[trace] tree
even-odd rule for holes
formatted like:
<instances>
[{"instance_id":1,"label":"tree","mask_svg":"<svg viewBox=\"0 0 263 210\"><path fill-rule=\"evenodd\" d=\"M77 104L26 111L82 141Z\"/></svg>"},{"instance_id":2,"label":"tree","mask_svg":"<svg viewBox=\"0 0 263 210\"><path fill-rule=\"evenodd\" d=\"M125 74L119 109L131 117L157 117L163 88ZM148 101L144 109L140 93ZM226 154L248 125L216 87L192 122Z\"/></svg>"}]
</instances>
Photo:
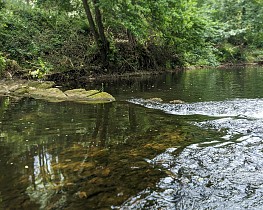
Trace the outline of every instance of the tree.
<instances>
[{"instance_id":1,"label":"tree","mask_svg":"<svg viewBox=\"0 0 263 210\"><path fill-rule=\"evenodd\" d=\"M35 2L37 6L38 6L45 10L52 10L60 12L69 12L74 11L75 8L74 7L71 0L36 0ZM28 2L31 0L25 0ZM35 0L31 1L34 2L34 1Z\"/></svg>"},{"instance_id":2,"label":"tree","mask_svg":"<svg viewBox=\"0 0 263 210\"><path fill-rule=\"evenodd\" d=\"M101 55L101 58L103 63L103 67L106 68L107 68L108 64L109 44L109 42L106 37L104 30L104 25L103 25L101 12L99 6L99 0L92 0L92 5L87 1L89 0L82 0L86 15L92 32L96 43ZM91 9L91 5L94 9L94 11L92 14ZM94 17L95 15L95 19Z\"/></svg>"}]
</instances>

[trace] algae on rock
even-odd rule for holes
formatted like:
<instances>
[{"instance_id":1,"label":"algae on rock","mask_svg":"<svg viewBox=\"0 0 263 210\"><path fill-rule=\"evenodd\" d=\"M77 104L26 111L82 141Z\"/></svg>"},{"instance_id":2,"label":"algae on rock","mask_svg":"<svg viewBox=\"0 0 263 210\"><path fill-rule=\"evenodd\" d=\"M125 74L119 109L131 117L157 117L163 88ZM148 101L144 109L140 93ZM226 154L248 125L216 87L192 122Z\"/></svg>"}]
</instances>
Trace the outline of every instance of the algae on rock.
<instances>
[{"instance_id":1,"label":"algae on rock","mask_svg":"<svg viewBox=\"0 0 263 210\"><path fill-rule=\"evenodd\" d=\"M85 103L105 103L115 101L114 97L108 93L95 90L76 89L68 90L64 92L58 88L54 88L54 82L45 82L29 81L22 80L18 81L0 81L0 95L5 95L25 97L30 97L38 99L43 99L52 102L71 101Z\"/></svg>"},{"instance_id":2,"label":"algae on rock","mask_svg":"<svg viewBox=\"0 0 263 210\"><path fill-rule=\"evenodd\" d=\"M67 97L60 89L56 88L41 89L37 88L29 88L28 91L28 95L31 97L38 99L43 99L47 100L51 102L57 102L67 100Z\"/></svg>"}]
</instances>

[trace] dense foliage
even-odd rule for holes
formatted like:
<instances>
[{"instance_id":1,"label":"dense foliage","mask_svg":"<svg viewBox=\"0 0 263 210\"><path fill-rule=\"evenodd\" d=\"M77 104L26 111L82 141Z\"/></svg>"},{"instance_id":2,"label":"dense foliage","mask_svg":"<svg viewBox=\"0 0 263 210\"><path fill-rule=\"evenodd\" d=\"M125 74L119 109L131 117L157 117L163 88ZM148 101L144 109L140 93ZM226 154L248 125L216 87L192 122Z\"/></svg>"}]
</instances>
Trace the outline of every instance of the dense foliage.
<instances>
[{"instance_id":1,"label":"dense foliage","mask_svg":"<svg viewBox=\"0 0 263 210\"><path fill-rule=\"evenodd\" d=\"M62 72L69 72L81 75L89 75L99 73L123 73L129 71L172 68L179 66L201 65L215 65L228 62L251 62L263 60L263 0L246 1L242 0L235 1L227 0L218 1L212 0L205 1L201 0L142 0L138 1L132 0L40 0L0 0L0 73L6 70L11 74L15 74L22 69L23 75L41 78L47 75Z\"/></svg>"}]
</instances>

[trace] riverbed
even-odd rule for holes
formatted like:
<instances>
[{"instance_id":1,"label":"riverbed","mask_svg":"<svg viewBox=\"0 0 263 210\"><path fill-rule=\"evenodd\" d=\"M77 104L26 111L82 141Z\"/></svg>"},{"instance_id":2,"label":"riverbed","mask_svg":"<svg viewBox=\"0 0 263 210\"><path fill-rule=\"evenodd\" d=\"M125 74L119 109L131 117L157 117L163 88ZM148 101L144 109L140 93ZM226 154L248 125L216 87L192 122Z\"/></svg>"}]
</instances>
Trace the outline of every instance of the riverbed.
<instances>
[{"instance_id":1,"label":"riverbed","mask_svg":"<svg viewBox=\"0 0 263 210\"><path fill-rule=\"evenodd\" d=\"M116 102L105 104L80 104L72 102L53 103L42 100L4 96L0 98L0 209L117 209L262 209L263 181L263 68L256 67L252 68L214 69L200 69L136 78L123 78L119 80L76 84L73 88L99 89L102 87L116 98ZM62 89L68 88L62 85Z\"/></svg>"}]
</instances>

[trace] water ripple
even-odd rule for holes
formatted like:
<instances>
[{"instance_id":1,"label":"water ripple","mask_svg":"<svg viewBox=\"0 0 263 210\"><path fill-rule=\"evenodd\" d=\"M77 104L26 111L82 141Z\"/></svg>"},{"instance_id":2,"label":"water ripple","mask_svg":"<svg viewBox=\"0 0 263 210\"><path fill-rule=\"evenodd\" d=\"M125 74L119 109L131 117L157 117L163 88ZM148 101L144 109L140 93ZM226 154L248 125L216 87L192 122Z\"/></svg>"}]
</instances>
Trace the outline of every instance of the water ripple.
<instances>
[{"instance_id":1,"label":"water ripple","mask_svg":"<svg viewBox=\"0 0 263 210\"><path fill-rule=\"evenodd\" d=\"M174 175L161 179L157 185L157 189L153 191L149 189L144 190L136 196L130 199L124 203L121 209L155 209L246 209L263 209L263 202L262 198L263 194L263 140L258 137L250 137L238 143L220 147L211 146L205 147L196 144L185 148L179 156L173 155L173 152L167 151L151 160L151 164L158 164L169 171Z\"/></svg>"},{"instance_id":2,"label":"water ripple","mask_svg":"<svg viewBox=\"0 0 263 210\"><path fill-rule=\"evenodd\" d=\"M189 122L203 129L212 129L218 131L226 131L223 142L217 140L189 145L179 154L175 154L176 148L172 148L152 159L147 161L151 164L157 165L167 171L168 176L160 180L155 189L146 189L128 200L119 208L124 209L212 209L263 209L263 109L263 99L237 99L219 102L201 102L189 104L170 104L150 102L142 99L134 99L130 101L147 107L162 110L167 113L179 115L193 115L197 114L216 117L217 119L210 119L200 122Z\"/></svg>"},{"instance_id":3,"label":"water ripple","mask_svg":"<svg viewBox=\"0 0 263 210\"><path fill-rule=\"evenodd\" d=\"M233 117L237 116L249 118L258 118L263 119L263 99L236 99L225 101L217 101L201 102L193 103L177 104L163 103L151 101L143 99L132 99L128 101L135 104L143 105L148 108L156 109L161 110L167 113L178 115L196 115L194 114L203 115L217 117Z\"/></svg>"}]
</instances>

